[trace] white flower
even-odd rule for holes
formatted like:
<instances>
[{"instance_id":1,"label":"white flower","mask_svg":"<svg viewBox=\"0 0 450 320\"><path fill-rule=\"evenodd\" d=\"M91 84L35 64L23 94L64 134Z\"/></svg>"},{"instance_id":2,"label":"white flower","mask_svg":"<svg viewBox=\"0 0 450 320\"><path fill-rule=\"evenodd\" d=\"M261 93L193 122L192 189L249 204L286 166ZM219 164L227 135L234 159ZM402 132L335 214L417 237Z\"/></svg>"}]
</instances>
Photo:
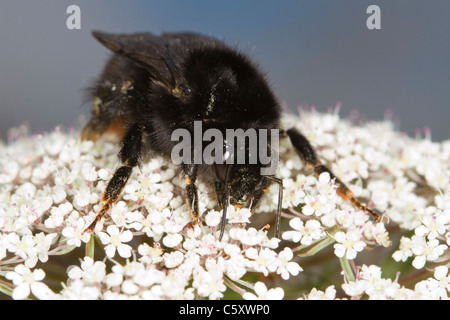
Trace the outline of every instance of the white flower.
<instances>
[{"instance_id":1,"label":"white flower","mask_svg":"<svg viewBox=\"0 0 450 320\"><path fill-rule=\"evenodd\" d=\"M121 232L117 226L112 225L107 227L107 233L101 232L99 233L99 237L102 243L106 245L105 250L107 256L111 258L114 257L116 250L121 257L126 258L130 258L131 254L132 247L122 242L127 242L131 241L133 237L132 232L128 230Z\"/></svg>"},{"instance_id":2,"label":"white flower","mask_svg":"<svg viewBox=\"0 0 450 320\"><path fill-rule=\"evenodd\" d=\"M319 175L317 183L318 187L323 187L325 186L331 182L331 178L329 173L327 172L323 172Z\"/></svg>"},{"instance_id":3,"label":"white flower","mask_svg":"<svg viewBox=\"0 0 450 320\"><path fill-rule=\"evenodd\" d=\"M282 208L296 207L299 204L304 202L304 198L306 194L301 188L301 186L295 181L287 177L283 181L283 199ZM277 203L278 199L278 189L274 191L272 199L273 203ZM291 172L288 170L289 174Z\"/></svg>"},{"instance_id":4,"label":"white flower","mask_svg":"<svg viewBox=\"0 0 450 320\"><path fill-rule=\"evenodd\" d=\"M342 228L349 229L356 226L363 226L365 223L369 218L367 214L361 211L360 210L355 212L354 208L350 207L349 209L341 210L335 210L335 219L338 225Z\"/></svg>"},{"instance_id":5,"label":"white flower","mask_svg":"<svg viewBox=\"0 0 450 320\"><path fill-rule=\"evenodd\" d=\"M401 287L397 282L390 279L382 278L381 267L374 265L363 265L358 273L356 280L342 285L343 290L350 296L354 298L358 298L365 294L372 300L401 299L409 298L413 295L409 290Z\"/></svg>"},{"instance_id":6,"label":"white flower","mask_svg":"<svg viewBox=\"0 0 450 320\"><path fill-rule=\"evenodd\" d=\"M320 215L328 213L332 210L333 206L329 201L326 195L324 194L320 194L316 196L308 195L304 198L305 204L302 209L302 213L308 216L310 216L314 214L317 216L322 216Z\"/></svg>"},{"instance_id":7,"label":"white flower","mask_svg":"<svg viewBox=\"0 0 450 320\"><path fill-rule=\"evenodd\" d=\"M434 277L438 282L438 289L437 287L438 295L443 299L448 299L448 293L450 290L450 278L448 274L448 267L446 266L439 266L435 268Z\"/></svg>"},{"instance_id":8,"label":"white flower","mask_svg":"<svg viewBox=\"0 0 450 320\"><path fill-rule=\"evenodd\" d=\"M61 232L63 236L67 238L67 245L72 246L80 247L82 242L87 243L90 239L91 235L85 231L85 222L83 218L78 216L79 215L75 210L66 221L67 225Z\"/></svg>"},{"instance_id":9,"label":"white flower","mask_svg":"<svg viewBox=\"0 0 450 320\"><path fill-rule=\"evenodd\" d=\"M436 300L440 298L439 296L441 293L438 282L434 279L430 278L429 279L418 282L414 287L414 296L413 298L417 300Z\"/></svg>"},{"instance_id":10,"label":"white flower","mask_svg":"<svg viewBox=\"0 0 450 320\"><path fill-rule=\"evenodd\" d=\"M395 251L392 256L393 257L395 261L400 262L398 261L406 262L407 259L413 255L411 248L412 242L411 238L403 237L400 239L400 243L399 250Z\"/></svg>"},{"instance_id":11,"label":"white flower","mask_svg":"<svg viewBox=\"0 0 450 320\"><path fill-rule=\"evenodd\" d=\"M138 253L143 256L139 259L139 261L150 264L152 263L155 264L160 262L163 260L162 256L163 252L161 248L158 243L154 243L154 247L150 247L147 243L143 243L138 246Z\"/></svg>"},{"instance_id":12,"label":"white flower","mask_svg":"<svg viewBox=\"0 0 450 320\"><path fill-rule=\"evenodd\" d=\"M111 210L110 214L111 218L115 224L119 227L123 227L124 226L130 229L132 228L136 230L141 230L143 226L141 222L145 219L140 212L136 211L130 212L127 207L126 203L123 201L119 201Z\"/></svg>"},{"instance_id":13,"label":"white flower","mask_svg":"<svg viewBox=\"0 0 450 320\"><path fill-rule=\"evenodd\" d=\"M140 268L135 274L133 277L134 282L139 286L144 287L149 287L155 284L163 282L166 276L166 273L160 270Z\"/></svg>"},{"instance_id":14,"label":"white flower","mask_svg":"<svg viewBox=\"0 0 450 320\"><path fill-rule=\"evenodd\" d=\"M169 253L165 253L163 256L165 266L168 268L174 268L181 264L183 262L184 256L180 251L176 251Z\"/></svg>"},{"instance_id":15,"label":"white flower","mask_svg":"<svg viewBox=\"0 0 450 320\"><path fill-rule=\"evenodd\" d=\"M34 241L34 237L31 235L25 235L21 237L14 233L10 233L8 236L8 243L9 241L8 251L11 252L25 260L25 266L29 268L33 268L36 264L38 260L37 256L38 250Z\"/></svg>"},{"instance_id":16,"label":"white flower","mask_svg":"<svg viewBox=\"0 0 450 320\"><path fill-rule=\"evenodd\" d=\"M211 234L206 234L199 239L194 237L187 238L183 244L183 248L190 251L202 256L213 255L218 253L221 243Z\"/></svg>"},{"instance_id":17,"label":"white flower","mask_svg":"<svg viewBox=\"0 0 450 320\"><path fill-rule=\"evenodd\" d=\"M82 279L85 283L90 284L94 284L99 283L103 281L106 275L106 266L104 262L99 261L95 261L89 257L85 257L83 261L81 261L81 267L75 266L69 267L68 274L69 278L74 280L78 279Z\"/></svg>"},{"instance_id":18,"label":"white flower","mask_svg":"<svg viewBox=\"0 0 450 320\"><path fill-rule=\"evenodd\" d=\"M230 238L236 240L240 241L241 243L246 245L251 246L259 245L266 246L273 249L278 246L279 239L274 238L268 239L267 235L267 231L258 230L252 227L247 229L239 228L234 228L230 229L229 234Z\"/></svg>"},{"instance_id":19,"label":"white flower","mask_svg":"<svg viewBox=\"0 0 450 320\"><path fill-rule=\"evenodd\" d=\"M9 245L8 236L7 234L0 233L0 260L1 260L6 257L7 253L7 249Z\"/></svg>"},{"instance_id":20,"label":"white flower","mask_svg":"<svg viewBox=\"0 0 450 320\"><path fill-rule=\"evenodd\" d=\"M90 188L86 187L81 187L76 193L74 199L74 203L80 208L87 206L87 205L97 203L99 199L99 197L97 193L92 193Z\"/></svg>"},{"instance_id":21,"label":"white flower","mask_svg":"<svg viewBox=\"0 0 450 320\"><path fill-rule=\"evenodd\" d=\"M285 240L291 240L296 243L300 241L301 245L310 245L314 241L319 239L325 235L325 232L322 227L319 221L313 219L307 221L304 225L300 218L297 217L290 220L289 223L290 226L297 231L287 231L283 233L282 238Z\"/></svg>"},{"instance_id":22,"label":"white flower","mask_svg":"<svg viewBox=\"0 0 450 320\"><path fill-rule=\"evenodd\" d=\"M189 221L189 216L186 212L183 207L180 207L172 211L170 208L165 208L161 210L152 210L149 215L153 215L152 216L149 221L143 221L141 222L144 227L143 231L150 225L151 229L154 234L159 235L165 232L175 234L180 233Z\"/></svg>"},{"instance_id":23,"label":"white flower","mask_svg":"<svg viewBox=\"0 0 450 320\"><path fill-rule=\"evenodd\" d=\"M13 181L14 179L17 175L20 167L17 162L13 161L0 161L0 166L2 169L0 172L0 182L1 184L5 184ZM3 160L5 159L0 159Z\"/></svg>"},{"instance_id":24,"label":"white flower","mask_svg":"<svg viewBox=\"0 0 450 320\"><path fill-rule=\"evenodd\" d=\"M128 209L125 201L118 201L113 207L110 212L110 214L111 218L116 226L121 227L125 226L128 218L129 211Z\"/></svg>"},{"instance_id":25,"label":"white flower","mask_svg":"<svg viewBox=\"0 0 450 320\"><path fill-rule=\"evenodd\" d=\"M277 269L279 262L276 258L276 254L273 250L266 248L261 248L259 251L252 247L245 250L245 254L248 258L253 260L248 260L247 265L248 267L253 269L257 272L262 272L266 277L269 272L273 272Z\"/></svg>"},{"instance_id":26,"label":"white flower","mask_svg":"<svg viewBox=\"0 0 450 320\"><path fill-rule=\"evenodd\" d=\"M413 235L412 240L411 249L414 255L416 256L411 264L417 269L422 269L425 265L426 261L433 261L440 257L445 251L448 247L444 244L440 244L439 240L433 239L428 241L423 237L417 235Z\"/></svg>"},{"instance_id":27,"label":"white flower","mask_svg":"<svg viewBox=\"0 0 450 320\"><path fill-rule=\"evenodd\" d=\"M360 177L364 178L368 178L368 163L362 159L360 155L348 155L347 153L346 157L338 159L333 166L334 171L336 175L340 177L343 182L346 183Z\"/></svg>"},{"instance_id":28,"label":"white flower","mask_svg":"<svg viewBox=\"0 0 450 320\"><path fill-rule=\"evenodd\" d=\"M213 227L219 225L220 221L221 223L222 214L221 212L214 210L212 210L208 212L205 217L205 223L209 226Z\"/></svg>"},{"instance_id":29,"label":"white flower","mask_svg":"<svg viewBox=\"0 0 450 320\"><path fill-rule=\"evenodd\" d=\"M310 300L334 300L336 297L336 290L334 285L330 285L332 286L327 287L324 293L323 291L322 291L315 288L312 289L309 294L306 295L305 299Z\"/></svg>"},{"instance_id":30,"label":"white flower","mask_svg":"<svg viewBox=\"0 0 450 320\"><path fill-rule=\"evenodd\" d=\"M24 265L20 264L15 267L14 271L11 271L6 274L6 278L13 281L15 287L12 295L13 299L18 300L26 299L31 293L39 299L47 299L51 298L53 294L51 290L47 286L47 285L41 282L45 276L45 272L41 269L36 269L32 271Z\"/></svg>"},{"instance_id":31,"label":"white flower","mask_svg":"<svg viewBox=\"0 0 450 320\"><path fill-rule=\"evenodd\" d=\"M333 236L338 243L334 245L336 257L337 256L340 258L345 257L350 260L354 259L356 257L357 253L362 251L367 244L361 241L361 236L358 232L354 231L350 231L347 233L340 231Z\"/></svg>"},{"instance_id":32,"label":"white flower","mask_svg":"<svg viewBox=\"0 0 450 320\"><path fill-rule=\"evenodd\" d=\"M92 286L87 286L81 281L72 281L69 286L65 286L58 296L56 298L60 299L69 300L96 300L100 298L101 294L100 287Z\"/></svg>"},{"instance_id":33,"label":"white flower","mask_svg":"<svg viewBox=\"0 0 450 320\"><path fill-rule=\"evenodd\" d=\"M112 288L121 286L123 281L123 274L120 272L114 272L117 268L113 268L117 266L114 266L112 269L113 272L108 274L105 276L104 281L109 288Z\"/></svg>"},{"instance_id":34,"label":"white flower","mask_svg":"<svg viewBox=\"0 0 450 320\"><path fill-rule=\"evenodd\" d=\"M62 225L63 221L67 214L68 214L72 211L73 207L71 203L70 202L66 202L62 204L61 204L57 207L52 207L50 212L50 216L45 220L45 226L48 228L56 228Z\"/></svg>"},{"instance_id":35,"label":"white flower","mask_svg":"<svg viewBox=\"0 0 450 320\"><path fill-rule=\"evenodd\" d=\"M437 238L439 235L443 235L446 231L448 227L445 223L448 223L448 218L445 217L443 213L431 216L425 216L422 220L422 225L415 228L415 234L419 236L427 236L429 240Z\"/></svg>"},{"instance_id":36,"label":"white flower","mask_svg":"<svg viewBox=\"0 0 450 320\"><path fill-rule=\"evenodd\" d=\"M176 233L172 234L170 234L166 235L163 239L163 244L168 247L171 248L175 247L180 244L183 238L180 234Z\"/></svg>"},{"instance_id":37,"label":"white flower","mask_svg":"<svg viewBox=\"0 0 450 320\"><path fill-rule=\"evenodd\" d=\"M163 220L162 216L156 211L151 211L147 216L146 218L141 221L142 229L141 231L147 233L145 234L149 237L157 238L158 241L160 237L164 231ZM169 209L166 210L169 211Z\"/></svg>"},{"instance_id":38,"label":"white flower","mask_svg":"<svg viewBox=\"0 0 450 320\"><path fill-rule=\"evenodd\" d=\"M249 223L250 221L249 219L251 215L251 210L247 208L237 208L233 206L229 205L231 206L228 206L227 213L226 217L227 217L229 223Z\"/></svg>"},{"instance_id":39,"label":"white flower","mask_svg":"<svg viewBox=\"0 0 450 320\"><path fill-rule=\"evenodd\" d=\"M254 288L256 295L252 293L246 292L242 295L245 300L282 300L284 296L284 291L283 289L279 287L268 290L267 289L266 285L262 282L259 282L255 283Z\"/></svg>"},{"instance_id":40,"label":"white flower","mask_svg":"<svg viewBox=\"0 0 450 320\"><path fill-rule=\"evenodd\" d=\"M233 280L238 280L240 279L246 274L247 270L245 266L246 266L246 259L242 254L238 253L233 253L235 254L230 254L230 257L226 260L221 257L219 258L223 260L225 271L225 272L230 279Z\"/></svg>"},{"instance_id":41,"label":"white flower","mask_svg":"<svg viewBox=\"0 0 450 320\"><path fill-rule=\"evenodd\" d=\"M101 168L97 173L99 179L104 180L109 180L111 177L111 171L105 168Z\"/></svg>"},{"instance_id":42,"label":"white flower","mask_svg":"<svg viewBox=\"0 0 450 320\"><path fill-rule=\"evenodd\" d=\"M220 266L215 259L209 259L206 260L205 264L206 270L201 267L196 267L194 271L195 275L194 276L193 287L197 289L198 294L202 297L208 297L212 300L218 299L223 297L223 293L226 289L223 280L223 273Z\"/></svg>"},{"instance_id":43,"label":"white flower","mask_svg":"<svg viewBox=\"0 0 450 320\"><path fill-rule=\"evenodd\" d=\"M16 207L19 208L25 205L27 206L31 204L36 194L36 190L37 190L36 186L29 182L26 182L22 185L21 185L11 197L11 204Z\"/></svg>"},{"instance_id":44,"label":"white flower","mask_svg":"<svg viewBox=\"0 0 450 320\"><path fill-rule=\"evenodd\" d=\"M83 178L87 181L88 181L92 182L97 180L97 173L95 168L91 163L87 162L83 162L82 165L81 173Z\"/></svg>"},{"instance_id":45,"label":"white flower","mask_svg":"<svg viewBox=\"0 0 450 320\"><path fill-rule=\"evenodd\" d=\"M48 260L48 252L55 239L58 235L54 233L50 234L46 234L42 232L40 233L35 235L33 240L36 244L36 246L38 258L41 262L47 262Z\"/></svg>"},{"instance_id":46,"label":"white flower","mask_svg":"<svg viewBox=\"0 0 450 320\"><path fill-rule=\"evenodd\" d=\"M287 247L281 251L278 255L279 265L277 270L277 274L280 274L281 276L284 280L288 280L290 276L291 275L295 276L299 274L299 272L303 271L303 269L296 263L291 261L294 255L293 254L292 250Z\"/></svg>"},{"instance_id":47,"label":"white flower","mask_svg":"<svg viewBox=\"0 0 450 320\"><path fill-rule=\"evenodd\" d=\"M187 280L183 277L178 274L178 272L174 272L167 275L162 282L160 286L153 286L152 291L156 296L170 298L168 299L173 299L181 297L184 294L185 288L187 284ZM211 292L206 289L208 285L214 285L212 282L208 284L208 279L205 279L205 291L201 291L201 293L206 295ZM195 287L194 282L192 283L193 287ZM221 279L216 277L217 281Z\"/></svg>"},{"instance_id":48,"label":"white flower","mask_svg":"<svg viewBox=\"0 0 450 320\"><path fill-rule=\"evenodd\" d=\"M357 297L361 296L364 292L366 287L366 282L362 281L350 281L343 284L342 283L342 288L347 295L351 297Z\"/></svg>"}]
</instances>

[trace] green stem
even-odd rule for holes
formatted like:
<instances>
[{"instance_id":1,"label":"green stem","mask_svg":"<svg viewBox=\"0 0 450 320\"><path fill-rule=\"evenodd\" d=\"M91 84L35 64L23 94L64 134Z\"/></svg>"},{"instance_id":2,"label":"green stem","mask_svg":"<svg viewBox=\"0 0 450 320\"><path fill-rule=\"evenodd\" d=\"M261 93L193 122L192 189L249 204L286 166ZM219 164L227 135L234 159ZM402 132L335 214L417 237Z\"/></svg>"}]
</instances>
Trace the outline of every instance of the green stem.
<instances>
[{"instance_id":1,"label":"green stem","mask_svg":"<svg viewBox=\"0 0 450 320\"><path fill-rule=\"evenodd\" d=\"M353 272L352 268L348 259L345 256L339 259L342 268L344 272L345 277L347 281L355 281L355 276Z\"/></svg>"},{"instance_id":2,"label":"green stem","mask_svg":"<svg viewBox=\"0 0 450 320\"><path fill-rule=\"evenodd\" d=\"M95 245L95 238L93 234L92 234L90 239L86 247L86 256L90 257L90 258L94 259Z\"/></svg>"},{"instance_id":3,"label":"green stem","mask_svg":"<svg viewBox=\"0 0 450 320\"><path fill-rule=\"evenodd\" d=\"M0 292L5 294L9 296L12 296L13 290L13 288L11 288L12 284L10 284L1 280L0 281Z\"/></svg>"},{"instance_id":4,"label":"green stem","mask_svg":"<svg viewBox=\"0 0 450 320\"><path fill-rule=\"evenodd\" d=\"M227 286L237 293L242 296L246 291L240 288L235 284L227 277L224 277L224 281Z\"/></svg>"},{"instance_id":5,"label":"green stem","mask_svg":"<svg viewBox=\"0 0 450 320\"><path fill-rule=\"evenodd\" d=\"M329 236L316 240L316 241L309 245L301 245L293 249L293 252L299 252L298 255L304 257L308 256L312 256L330 245L335 242L334 238L330 236Z\"/></svg>"}]
</instances>

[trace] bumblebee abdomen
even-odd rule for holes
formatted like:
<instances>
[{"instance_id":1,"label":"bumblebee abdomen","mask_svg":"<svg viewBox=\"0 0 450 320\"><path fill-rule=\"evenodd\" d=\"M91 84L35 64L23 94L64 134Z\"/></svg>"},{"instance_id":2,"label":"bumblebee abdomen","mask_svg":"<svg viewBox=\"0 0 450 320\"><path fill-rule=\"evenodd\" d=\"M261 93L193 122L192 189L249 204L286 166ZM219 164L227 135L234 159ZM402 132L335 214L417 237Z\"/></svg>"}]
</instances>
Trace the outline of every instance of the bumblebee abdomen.
<instances>
[{"instance_id":1,"label":"bumblebee abdomen","mask_svg":"<svg viewBox=\"0 0 450 320\"><path fill-rule=\"evenodd\" d=\"M90 89L92 102L91 120L85 126L82 133L82 139L89 140L96 140L106 133L113 133L120 139L126 130L127 124L133 122L138 106L142 104L145 97L145 91L149 81L148 72L144 69L132 61L115 53L107 63L101 75L96 81L95 85Z\"/></svg>"}]
</instances>

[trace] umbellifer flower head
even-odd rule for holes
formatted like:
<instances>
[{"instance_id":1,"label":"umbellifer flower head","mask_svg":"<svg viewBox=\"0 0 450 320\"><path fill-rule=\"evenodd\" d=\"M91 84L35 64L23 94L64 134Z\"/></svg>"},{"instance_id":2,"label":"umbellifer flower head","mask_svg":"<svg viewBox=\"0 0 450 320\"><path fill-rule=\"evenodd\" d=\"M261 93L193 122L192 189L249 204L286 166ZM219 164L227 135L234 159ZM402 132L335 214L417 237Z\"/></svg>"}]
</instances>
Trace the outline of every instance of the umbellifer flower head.
<instances>
[{"instance_id":1,"label":"umbellifer flower head","mask_svg":"<svg viewBox=\"0 0 450 320\"><path fill-rule=\"evenodd\" d=\"M58 129L44 135L29 135L24 127L15 131L14 140L0 146L0 291L17 299L31 298L44 299L193 299L197 298L226 299L233 290L245 299L362 299L446 299L450 288L448 276L450 233L450 141L433 142L428 138L410 138L396 131L388 120L357 125L340 118L337 112L322 114L314 110L302 112L301 116L286 117L286 122L298 127L316 148L320 156L366 205L385 211L383 222L375 223L364 213L343 200L336 194L336 182L327 173L315 178L299 159L287 141L281 141L278 176L283 178L282 239L272 238L279 186L272 185L253 212L245 208L229 207L228 220L222 240L218 239L222 214L210 186L198 183L200 209L202 222L194 227L190 226L189 210L184 197L183 183L177 167L159 157L154 157L134 171L121 197L93 234L86 232L86 228L100 209L99 201L117 163L115 144L102 139L95 143L79 140L79 132ZM412 270L394 278L385 276L381 267L391 262L407 265L401 270ZM312 272L335 272L319 279L335 279L329 284L315 284L313 279L302 280ZM381 257L377 265L364 263L376 246ZM65 263L67 272L56 273L53 263ZM402 277L407 277L412 286L403 286ZM421 274L414 283L417 270Z\"/></svg>"}]
</instances>

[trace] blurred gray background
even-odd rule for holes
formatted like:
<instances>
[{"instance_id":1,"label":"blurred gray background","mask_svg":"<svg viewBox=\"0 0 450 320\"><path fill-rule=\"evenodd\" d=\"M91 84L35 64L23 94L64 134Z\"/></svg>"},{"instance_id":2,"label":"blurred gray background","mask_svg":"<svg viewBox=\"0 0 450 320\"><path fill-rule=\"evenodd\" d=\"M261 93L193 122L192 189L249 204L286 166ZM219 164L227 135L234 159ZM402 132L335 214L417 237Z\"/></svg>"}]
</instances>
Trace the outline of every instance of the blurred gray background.
<instances>
[{"instance_id":1,"label":"blurred gray background","mask_svg":"<svg viewBox=\"0 0 450 320\"><path fill-rule=\"evenodd\" d=\"M316 106L317 110L324 111L342 101L341 115L345 117L357 113L367 119L375 121L383 119L387 110L392 110L399 129L413 136L417 129L432 128L432 140L439 141L450 138L450 0L405 0L367 1L361 0L255 1L245 0L223 1L199 0L195 1L161 0L155 1L113 0L0 0L0 134L5 139L8 128L28 122L33 132L51 131L56 125L79 126L79 115L89 115L89 105L82 106L83 91L100 72L110 53L93 39L90 33L94 29L125 34L138 31L194 31L224 39L231 44L239 43L241 49L248 53L262 65L278 95L290 109L295 110L299 104ZM81 30L67 30L67 7L72 4L78 5L81 10ZM377 4L381 10L381 30L367 30L367 6Z\"/></svg>"}]
</instances>

